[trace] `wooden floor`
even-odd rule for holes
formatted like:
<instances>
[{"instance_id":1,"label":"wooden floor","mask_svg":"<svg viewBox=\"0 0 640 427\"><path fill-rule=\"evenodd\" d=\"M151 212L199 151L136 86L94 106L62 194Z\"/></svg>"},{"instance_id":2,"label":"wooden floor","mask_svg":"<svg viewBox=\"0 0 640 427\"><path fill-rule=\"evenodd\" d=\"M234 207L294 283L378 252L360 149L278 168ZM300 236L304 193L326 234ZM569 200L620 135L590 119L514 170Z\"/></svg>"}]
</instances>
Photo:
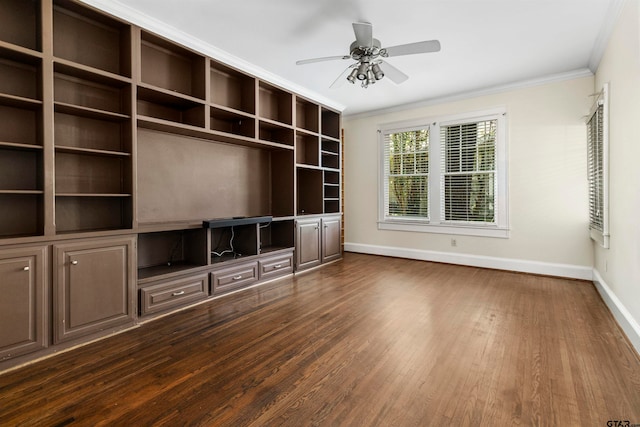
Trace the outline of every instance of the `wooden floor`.
<instances>
[{"instance_id":1,"label":"wooden floor","mask_svg":"<svg viewBox=\"0 0 640 427\"><path fill-rule=\"evenodd\" d=\"M609 419L640 423L640 361L615 324L591 283L587 282L348 253L342 261L314 271L219 299L143 325L139 328L5 374L0 376L0 425L89 426L211 425L216 426L389 426L506 425L606 426Z\"/></svg>"}]
</instances>

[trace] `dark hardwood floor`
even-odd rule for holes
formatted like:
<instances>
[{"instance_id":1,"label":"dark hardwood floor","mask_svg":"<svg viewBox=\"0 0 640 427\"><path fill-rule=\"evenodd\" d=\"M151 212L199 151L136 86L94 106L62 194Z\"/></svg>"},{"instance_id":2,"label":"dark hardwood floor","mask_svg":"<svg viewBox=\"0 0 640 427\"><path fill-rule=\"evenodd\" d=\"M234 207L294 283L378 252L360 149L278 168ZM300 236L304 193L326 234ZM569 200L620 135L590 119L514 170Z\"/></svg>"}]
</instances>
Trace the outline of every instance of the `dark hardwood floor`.
<instances>
[{"instance_id":1,"label":"dark hardwood floor","mask_svg":"<svg viewBox=\"0 0 640 427\"><path fill-rule=\"evenodd\" d=\"M506 425L606 426L609 419L640 423L640 360L615 324L592 284L588 282L348 253L344 260L326 267L209 302L144 325L136 329L0 375L0 425L89 426L211 425L216 426L387 426Z\"/></svg>"}]
</instances>

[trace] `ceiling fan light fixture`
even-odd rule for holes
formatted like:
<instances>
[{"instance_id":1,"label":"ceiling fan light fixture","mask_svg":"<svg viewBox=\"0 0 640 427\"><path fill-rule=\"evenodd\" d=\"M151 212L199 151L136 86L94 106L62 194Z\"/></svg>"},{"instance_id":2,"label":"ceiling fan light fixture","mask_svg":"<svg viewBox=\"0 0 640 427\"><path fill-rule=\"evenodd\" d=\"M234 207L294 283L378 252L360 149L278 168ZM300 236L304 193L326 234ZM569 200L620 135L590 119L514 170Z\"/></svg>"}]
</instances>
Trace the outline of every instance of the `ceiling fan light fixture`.
<instances>
[{"instance_id":1,"label":"ceiling fan light fixture","mask_svg":"<svg viewBox=\"0 0 640 427\"><path fill-rule=\"evenodd\" d=\"M375 84L376 80L376 78L371 68L369 68L369 70L367 72L367 83L370 84Z\"/></svg>"},{"instance_id":2,"label":"ceiling fan light fixture","mask_svg":"<svg viewBox=\"0 0 640 427\"><path fill-rule=\"evenodd\" d=\"M375 63L371 68L371 70L376 80L380 80L384 77L384 73L381 69L379 65L380 64Z\"/></svg>"},{"instance_id":3,"label":"ceiling fan light fixture","mask_svg":"<svg viewBox=\"0 0 640 427\"><path fill-rule=\"evenodd\" d=\"M347 79L350 83L354 84L356 79L357 79L358 73L358 69L354 68L351 72L347 77Z\"/></svg>"},{"instance_id":4,"label":"ceiling fan light fixture","mask_svg":"<svg viewBox=\"0 0 640 427\"><path fill-rule=\"evenodd\" d=\"M361 62L357 69L357 79L360 80L366 80L367 78L367 72L369 68L369 63L367 62Z\"/></svg>"}]
</instances>

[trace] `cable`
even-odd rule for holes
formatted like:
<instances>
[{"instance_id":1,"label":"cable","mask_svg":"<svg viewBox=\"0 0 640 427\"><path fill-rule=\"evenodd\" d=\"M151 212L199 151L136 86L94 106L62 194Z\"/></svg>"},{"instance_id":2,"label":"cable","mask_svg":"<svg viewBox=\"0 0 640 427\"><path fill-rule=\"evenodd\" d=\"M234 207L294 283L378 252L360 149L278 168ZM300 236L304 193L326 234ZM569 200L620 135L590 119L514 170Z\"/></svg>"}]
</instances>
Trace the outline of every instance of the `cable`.
<instances>
[{"instance_id":1,"label":"cable","mask_svg":"<svg viewBox=\"0 0 640 427\"><path fill-rule=\"evenodd\" d=\"M216 256L220 257L227 253L231 253L235 255L235 251L233 246L233 242L235 235L234 228L232 225L231 230L231 237L229 245L230 245L230 249L219 252L212 251L211 253Z\"/></svg>"}]
</instances>

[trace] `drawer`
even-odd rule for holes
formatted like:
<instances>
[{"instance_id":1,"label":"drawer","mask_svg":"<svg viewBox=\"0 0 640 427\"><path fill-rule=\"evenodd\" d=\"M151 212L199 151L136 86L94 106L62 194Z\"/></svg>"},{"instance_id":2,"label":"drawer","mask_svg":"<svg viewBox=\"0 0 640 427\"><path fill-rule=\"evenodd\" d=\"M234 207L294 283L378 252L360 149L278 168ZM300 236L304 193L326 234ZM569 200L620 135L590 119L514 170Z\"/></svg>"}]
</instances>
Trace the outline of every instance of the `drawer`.
<instances>
[{"instance_id":1,"label":"drawer","mask_svg":"<svg viewBox=\"0 0 640 427\"><path fill-rule=\"evenodd\" d=\"M236 265L231 267L219 269L211 273L211 279L212 293L215 295L236 289L251 285L258 280L258 263L255 261Z\"/></svg>"},{"instance_id":2,"label":"drawer","mask_svg":"<svg viewBox=\"0 0 640 427\"><path fill-rule=\"evenodd\" d=\"M146 286L140 289L140 307L141 315L145 315L155 313L190 303L205 299L208 295L208 275L205 273L197 276L193 276L170 280Z\"/></svg>"},{"instance_id":3,"label":"drawer","mask_svg":"<svg viewBox=\"0 0 640 427\"><path fill-rule=\"evenodd\" d=\"M293 253L287 253L259 260L259 272L261 280L277 277L283 275L289 274L293 272Z\"/></svg>"}]
</instances>

